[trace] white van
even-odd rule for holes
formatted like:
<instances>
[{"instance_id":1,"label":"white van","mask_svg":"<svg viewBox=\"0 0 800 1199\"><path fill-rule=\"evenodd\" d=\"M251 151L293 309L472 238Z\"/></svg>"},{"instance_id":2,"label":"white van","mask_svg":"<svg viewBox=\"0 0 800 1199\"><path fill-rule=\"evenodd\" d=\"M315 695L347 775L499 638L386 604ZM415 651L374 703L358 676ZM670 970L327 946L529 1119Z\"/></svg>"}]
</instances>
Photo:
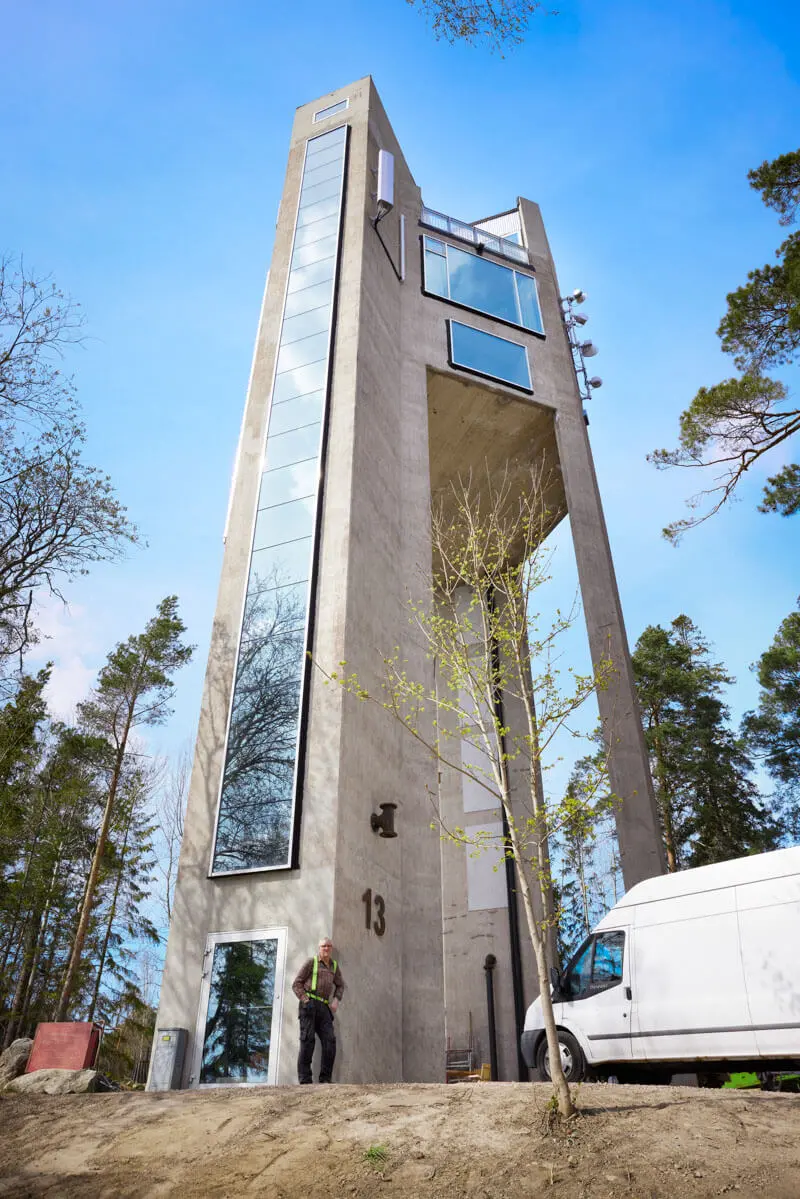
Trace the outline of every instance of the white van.
<instances>
[{"instance_id":1,"label":"white van","mask_svg":"<svg viewBox=\"0 0 800 1199\"><path fill-rule=\"evenodd\" d=\"M578 1081L589 1073L618 1076L620 1080L698 1070L701 1062L703 1071L796 1069L800 1063L800 846L649 879L633 887L598 924L559 977L553 970L553 1000L564 1068L569 1081ZM528 1008L521 1046L527 1064L549 1079L549 1062L539 999Z\"/></svg>"}]
</instances>

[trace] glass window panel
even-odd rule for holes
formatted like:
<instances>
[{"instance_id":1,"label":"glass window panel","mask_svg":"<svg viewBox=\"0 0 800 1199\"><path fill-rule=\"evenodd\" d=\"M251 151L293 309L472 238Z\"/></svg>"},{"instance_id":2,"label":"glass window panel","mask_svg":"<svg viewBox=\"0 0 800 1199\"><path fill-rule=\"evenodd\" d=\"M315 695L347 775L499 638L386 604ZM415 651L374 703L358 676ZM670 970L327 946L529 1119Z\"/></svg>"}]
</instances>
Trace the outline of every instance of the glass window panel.
<instances>
[{"instance_id":1,"label":"glass window panel","mask_svg":"<svg viewBox=\"0 0 800 1199\"><path fill-rule=\"evenodd\" d=\"M267 441L266 470L279 469L287 465L307 459L319 451L321 423L315 423L283 433L270 436Z\"/></svg>"},{"instance_id":2,"label":"glass window panel","mask_svg":"<svg viewBox=\"0 0 800 1199\"><path fill-rule=\"evenodd\" d=\"M288 293L291 294L332 278L335 271L336 261L335 255L328 258L314 262L308 265L292 269L289 276Z\"/></svg>"},{"instance_id":3,"label":"glass window panel","mask_svg":"<svg viewBox=\"0 0 800 1199\"><path fill-rule=\"evenodd\" d=\"M286 640L305 627L308 595L308 581L275 587L276 580L274 575L268 576L260 573L255 564L249 576L242 637L249 642L258 641L263 642L266 636L280 638L282 651L287 649ZM301 646L296 657L303 654Z\"/></svg>"},{"instance_id":4,"label":"glass window panel","mask_svg":"<svg viewBox=\"0 0 800 1199\"><path fill-rule=\"evenodd\" d=\"M229 730L213 868L219 872L290 865L294 779L302 681L306 667L305 634L320 464L319 457L328 368L327 355L339 228L340 196L347 128L343 126L308 142L306 158L270 417L265 469L262 479Z\"/></svg>"},{"instance_id":5,"label":"glass window panel","mask_svg":"<svg viewBox=\"0 0 800 1199\"><path fill-rule=\"evenodd\" d=\"M436 253L432 252L426 248L425 253L425 286L426 290L444 298L449 298L446 258Z\"/></svg>"},{"instance_id":6,"label":"glass window panel","mask_svg":"<svg viewBox=\"0 0 800 1199\"><path fill-rule=\"evenodd\" d=\"M514 283L514 274L512 270L456 248L448 246L448 257L450 299L513 323L519 323Z\"/></svg>"},{"instance_id":7,"label":"glass window panel","mask_svg":"<svg viewBox=\"0 0 800 1199\"><path fill-rule=\"evenodd\" d=\"M277 373L281 374L286 371L315 363L326 357L328 346L328 333L325 331L282 346L278 355Z\"/></svg>"},{"instance_id":8,"label":"glass window panel","mask_svg":"<svg viewBox=\"0 0 800 1199\"><path fill-rule=\"evenodd\" d=\"M301 209L298 214L297 223L299 227L305 226L330 215L337 212L339 207L339 198L338 194Z\"/></svg>"},{"instance_id":9,"label":"glass window panel","mask_svg":"<svg viewBox=\"0 0 800 1199\"><path fill-rule=\"evenodd\" d=\"M423 208L421 214L420 220L423 223L445 231L449 230L449 222L447 217L432 210Z\"/></svg>"},{"instance_id":10,"label":"glass window panel","mask_svg":"<svg viewBox=\"0 0 800 1199\"><path fill-rule=\"evenodd\" d=\"M318 459L314 458L287 466L263 472L259 500L259 509L268 507L311 495L316 495L319 472Z\"/></svg>"},{"instance_id":11,"label":"glass window panel","mask_svg":"<svg viewBox=\"0 0 800 1199\"><path fill-rule=\"evenodd\" d=\"M338 197L341 190L341 177L339 176L313 185L304 184L301 191L300 204L301 209L331 196Z\"/></svg>"},{"instance_id":12,"label":"glass window panel","mask_svg":"<svg viewBox=\"0 0 800 1199\"><path fill-rule=\"evenodd\" d=\"M350 100L346 99L314 113L313 119L314 123L323 120L333 115L342 111L348 107L349 101Z\"/></svg>"},{"instance_id":13,"label":"glass window panel","mask_svg":"<svg viewBox=\"0 0 800 1199\"><path fill-rule=\"evenodd\" d=\"M263 509L258 513L253 546L254 550L267 548L279 541L294 540L311 536L313 532L316 497L307 497L274 507Z\"/></svg>"},{"instance_id":14,"label":"glass window panel","mask_svg":"<svg viewBox=\"0 0 800 1199\"><path fill-rule=\"evenodd\" d=\"M450 324L452 360L454 365L461 366L479 373L530 390L530 376L526 350L524 346L451 320Z\"/></svg>"},{"instance_id":15,"label":"glass window panel","mask_svg":"<svg viewBox=\"0 0 800 1199\"><path fill-rule=\"evenodd\" d=\"M592 978L593 986L600 988L607 988L621 983L623 975L624 932L616 931L598 935L595 942L595 948Z\"/></svg>"},{"instance_id":16,"label":"glass window panel","mask_svg":"<svg viewBox=\"0 0 800 1199\"><path fill-rule=\"evenodd\" d=\"M342 159L335 159L330 162L314 167L312 158L305 171L303 177L303 190L333 178L341 179L342 173Z\"/></svg>"},{"instance_id":17,"label":"glass window panel","mask_svg":"<svg viewBox=\"0 0 800 1199\"><path fill-rule=\"evenodd\" d=\"M324 259L335 258L337 249L337 237L333 236L324 237L307 245L297 247L292 255L291 268L294 269L312 264Z\"/></svg>"},{"instance_id":18,"label":"glass window panel","mask_svg":"<svg viewBox=\"0 0 800 1199\"><path fill-rule=\"evenodd\" d=\"M200 1076L200 1084L266 1083L268 1079L271 1035L278 943L276 938L261 941L216 943L213 953Z\"/></svg>"},{"instance_id":19,"label":"glass window panel","mask_svg":"<svg viewBox=\"0 0 800 1199\"><path fill-rule=\"evenodd\" d=\"M328 331L331 317L331 305L323 305L312 311L284 320L281 333L281 343L282 347L311 336L311 335Z\"/></svg>"},{"instance_id":20,"label":"glass window panel","mask_svg":"<svg viewBox=\"0 0 800 1199\"><path fill-rule=\"evenodd\" d=\"M295 252L299 247L308 245L326 237L337 234L338 230L338 213L296 231L294 242Z\"/></svg>"},{"instance_id":21,"label":"glass window panel","mask_svg":"<svg viewBox=\"0 0 800 1199\"><path fill-rule=\"evenodd\" d=\"M340 144L320 146L316 151L309 150L306 160L306 169L312 170L316 169L331 162L343 163L344 153L344 147Z\"/></svg>"},{"instance_id":22,"label":"glass window panel","mask_svg":"<svg viewBox=\"0 0 800 1199\"><path fill-rule=\"evenodd\" d=\"M424 241L426 249L441 255L446 256L446 246L444 242L425 236Z\"/></svg>"},{"instance_id":23,"label":"glass window panel","mask_svg":"<svg viewBox=\"0 0 800 1199\"><path fill-rule=\"evenodd\" d=\"M344 143L347 125L340 125L337 128L325 133L320 134L309 140L308 145L309 152L315 151L320 148L335 145L341 145Z\"/></svg>"},{"instance_id":24,"label":"glass window panel","mask_svg":"<svg viewBox=\"0 0 800 1199\"><path fill-rule=\"evenodd\" d=\"M238 659L213 869L221 872L289 864L293 786L299 714L300 685L305 667L304 632L308 585L274 588L274 575L264 576L251 570Z\"/></svg>"},{"instance_id":25,"label":"glass window panel","mask_svg":"<svg viewBox=\"0 0 800 1199\"><path fill-rule=\"evenodd\" d=\"M284 372L277 375L273 392L273 403L279 403L307 393L321 389L325 384L327 359L323 359L317 362Z\"/></svg>"},{"instance_id":26,"label":"glass window panel","mask_svg":"<svg viewBox=\"0 0 800 1199\"><path fill-rule=\"evenodd\" d=\"M309 579L311 563L312 537L307 537L294 541L253 551L253 566L259 574L268 576L273 573L277 579L288 584Z\"/></svg>"},{"instance_id":27,"label":"glass window panel","mask_svg":"<svg viewBox=\"0 0 800 1199\"><path fill-rule=\"evenodd\" d=\"M566 994L572 999L579 999L588 993L591 985L591 969L593 944L590 940L587 945L581 950L567 971L564 989Z\"/></svg>"},{"instance_id":28,"label":"glass window panel","mask_svg":"<svg viewBox=\"0 0 800 1199\"><path fill-rule=\"evenodd\" d=\"M333 288L332 278L320 284L287 295L284 310L285 319L291 318L297 315L308 312L330 303Z\"/></svg>"},{"instance_id":29,"label":"glass window panel","mask_svg":"<svg viewBox=\"0 0 800 1199\"><path fill-rule=\"evenodd\" d=\"M541 333L544 331L539 302L536 281L533 277L516 272L516 279L521 312L521 323L527 328Z\"/></svg>"},{"instance_id":30,"label":"glass window panel","mask_svg":"<svg viewBox=\"0 0 800 1199\"><path fill-rule=\"evenodd\" d=\"M269 434L274 435L321 420L324 401L324 392L320 390L272 406L269 422Z\"/></svg>"}]
</instances>

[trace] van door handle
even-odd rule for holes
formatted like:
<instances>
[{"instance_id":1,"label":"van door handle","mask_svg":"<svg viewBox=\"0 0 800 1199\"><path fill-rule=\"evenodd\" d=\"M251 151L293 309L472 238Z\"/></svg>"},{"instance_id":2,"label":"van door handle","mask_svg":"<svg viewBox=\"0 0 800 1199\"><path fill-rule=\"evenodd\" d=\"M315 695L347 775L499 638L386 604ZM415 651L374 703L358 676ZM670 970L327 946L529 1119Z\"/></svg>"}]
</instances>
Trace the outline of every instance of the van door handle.
<instances>
[{"instance_id":1,"label":"van door handle","mask_svg":"<svg viewBox=\"0 0 800 1199\"><path fill-rule=\"evenodd\" d=\"M626 998L629 1000L633 999L632 998L632 990L630 986L626 986L625 990Z\"/></svg>"}]
</instances>

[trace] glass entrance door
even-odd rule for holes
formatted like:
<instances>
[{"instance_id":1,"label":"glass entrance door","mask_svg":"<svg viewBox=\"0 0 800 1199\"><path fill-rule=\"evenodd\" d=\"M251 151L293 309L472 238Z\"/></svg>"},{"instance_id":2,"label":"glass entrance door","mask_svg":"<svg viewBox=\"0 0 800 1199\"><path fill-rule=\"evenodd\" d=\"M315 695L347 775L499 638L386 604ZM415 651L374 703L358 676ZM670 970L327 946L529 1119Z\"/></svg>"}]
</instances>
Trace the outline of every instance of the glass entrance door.
<instances>
[{"instance_id":1,"label":"glass entrance door","mask_svg":"<svg viewBox=\"0 0 800 1199\"><path fill-rule=\"evenodd\" d=\"M284 977L286 930L280 929L209 935L207 940L196 1054L197 1058L194 1076L197 1085L223 1085L274 1084L277 1074L278 1046Z\"/></svg>"}]
</instances>

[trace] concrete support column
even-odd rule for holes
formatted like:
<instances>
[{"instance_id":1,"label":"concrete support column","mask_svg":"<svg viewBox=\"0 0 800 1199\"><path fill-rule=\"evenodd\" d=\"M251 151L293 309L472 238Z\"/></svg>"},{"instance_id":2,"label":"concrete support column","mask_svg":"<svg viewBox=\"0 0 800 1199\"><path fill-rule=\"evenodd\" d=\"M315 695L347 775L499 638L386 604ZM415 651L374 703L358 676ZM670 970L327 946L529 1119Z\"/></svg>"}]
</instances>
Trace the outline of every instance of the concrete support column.
<instances>
[{"instance_id":1,"label":"concrete support column","mask_svg":"<svg viewBox=\"0 0 800 1199\"><path fill-rule=\"evenodd\" d=\"M615 813L623 877L626 889L645 879L665 872L666 866L647 751L640 716L618 590L586 426L578 404L574 414L559 410L556 419L556 435L591 653L594 664L610 658L615 670L605 690L598 691L598 703L606 742L610 749L610 775L612 788L621 801Z\"/></svg>"}]
</instances>

